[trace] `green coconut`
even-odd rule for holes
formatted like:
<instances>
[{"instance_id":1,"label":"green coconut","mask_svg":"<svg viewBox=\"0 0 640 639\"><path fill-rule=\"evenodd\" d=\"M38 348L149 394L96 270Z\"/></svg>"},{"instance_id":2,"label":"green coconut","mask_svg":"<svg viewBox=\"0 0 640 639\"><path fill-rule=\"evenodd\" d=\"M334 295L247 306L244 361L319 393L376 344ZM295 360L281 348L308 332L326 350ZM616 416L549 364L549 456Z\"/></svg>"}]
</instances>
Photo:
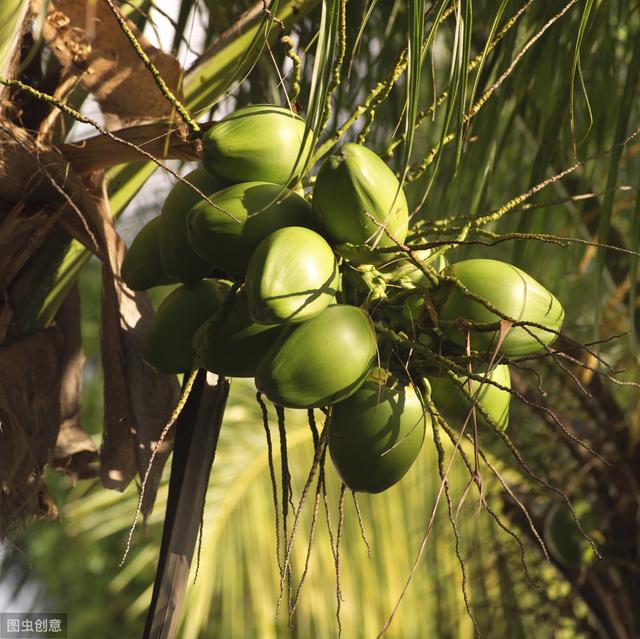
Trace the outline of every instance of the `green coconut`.
<instances>
[{"instance_id":1,"label":"green coconut","mask_svg":"<svg viewBox=\"0 0 640 639\"><path fill-rule=\"evenodd\" d=\"M275 230L289 226L312 227L314 223L310 204L298 194L273 183L252 181L234 185L215 194L211 199L222 211L203 201L194 206L187 216L187 228L190 245L209 265L232 275L243 276L254 249L261 241Z\"/></svg>"},{"instance_id":2,"label":"green coconut","mask_svg":"<svg viewBox=\"0 0 640 639\"><path fill-rule=\"evenodd\" d=\"M456 376L455 380L445 374L441 377L432 376L428 378L431 388L431 397L437 409L450 425L459 430L466 420L470 431L473 423L469 417L473 405L477 406L476 417L479 423L489 426L485 413L497 428L502 431L506 430L509 420L509 409L511 394L489 383L485 383L463 376ZM509 368L505 363L494 367L488 375L487 379L506 388L511 389L511 382ZM481 368L474 372L483 377L486 373L486 368Z\"/></svg>"},{"instance_id":3,"label":"green coconut","mask_svg":"<svg viewBox=\"0 0 640 639\"><path fill-rule=\"evenodd\" d=\"M202 161L204 166L213 173L232 182L251 181L263 181L286 185L293 177L298 177L311 145L311 136L307 137L305 153L301 154L305 124L303 119L286 108L263 104L244 107L229 114L207 131L203 139L203 150Z\"/></svg>"},{"instance_id":4,"label":"green coconut","mask_svg":"<svg viewBox=\"0 0 640 639\"><path fill-rule=\"evenodd\" d=\"M370 317L362 308L346 305L335 305L327 308L319 315L303 323L288 325L261 361L256 372L255 380L257 388L276 404L293 408L306 408L326 406L345 399L362 385L375 361L377 348L375 332Z\"/></svg>"},{"instance_id":5,"label":"green coconut","mask_svg":"<svg viewBox=\"0 0 640 639\"><path fill-rule=\"evenodd\" d=\"M160 220L160 254L165 272L184 283L194 283L206 276L211 269L210 265L192 249L187 237L186 216L190 209L202 199L196 192L184 183L179 181L173 187L169 193L163 205ZM227 186L227 183L202 168L197 168L183 178L196 187L208 197Z\"/></svg>"},{"instance_id":6,"label":"green coconut","mask_svg":"<svg viewBox=\"0 0 640 639\"><path fill-rule=\"evenodd\" d=\"M501 261L486 259L470 259L450 265L445 271L446 275L453 276L472 293L487 301L504 315L515 321L538 324L546 328L516 326L510 329L500 349L505 355L514 357L534 353L552 344L561 328L564 317L564 310L559 301L544 287L521 269ZM466 345L466 331L459 321L464 321L471 331L471 349L481 351L495 350L499 333L499 316L485 307L482 303L467 296L454 284L447 282L437 293L434 298L440 325L447 339L461 347Z\"/></svg>"},{"instance_id":7,"label":"green coconut","mask_svg":"<svg viewBox=\"0 0 640 639\"><path fill-rule=\"evenodd\" d=\"M258 324L251 319L245 290L241 291L234 298L226 315L218 321L214 317L199 329L194 338L194 348L198 352L202 366L212 372L229 377L254 377L259 363L283 330L283 326Z\"/></svg>"},{"instance_id":8,"label":"green coconut","mask_svg":"<svg viewBox=\"0 0 640 639\"><path fill-rule=\"evenodd\" d=\"M160 218L156 217L147 223L139 232L133 241L124 258L121 268L122 279L129 288L136 291L146 290L157 286L175 283L175 279L167 275L163 267L160 256L159 241Z\"/></svg>"},{"instance_id":9,"label":"green coconut","mask_svg":"<svg viewBox=\"0 0 640 639\"><path fill-rule=\"evenodd\" d=\"M395 242L383 230L379 224L384 224L389 234L398 242L404 242L408 228L408 208L406 198L394 173L375 153L361 145L350 143L343 146L338 154L328 157L319 170L313 192L313 208L329 238L338 245L337 249L349 260L358 263L376 263L386 259L384 254L374 254L369 251L370 246L385 247L395 246Z\"/></svg>"},{"instance_id":10,"label":"green coconut","mask_svg":"<svg viewBox=\"0 0 640 639\"><path fill-rule=\"evenodd\" d=\"M328 444L331 459L345 485L353 491L376 493L382 492L396 483L405 475L416 459L423 443L428 417L415 390L408 386L390 386L367 380L353 395L333 406L329 425Z\"/></svg>"},{"instance_id":11,"label":"green coconut","mask_svg":"<svg viewBox=\"0 0 640 639\"><path fill-rule=\"evenodd\" d=\"M290 226L276 231L264 239L255 250L248 265L246 276L247 293L251 317L257 322L267 324L305 321L319 314L335 300L339 277L338 265L332 249L322 237L310 229L294 226Z\"/></svg>"},{"instance_id":12,"label":"green coconut","mask_svg":"<svg viewBox=\"0 0 640 639\"><path fill-rule=\"evenodd\" d=\"M224 298L224 290L217 282L210 280L202 280L192 285L184 285L174 290L162 303L154 316L145 336L143 344L143 355L146 361L159 371L165 373L183 373L191 370L194 362L195 351L192 345L194 335L201 325L219 310Z\"/></svg>"}]
</instances>

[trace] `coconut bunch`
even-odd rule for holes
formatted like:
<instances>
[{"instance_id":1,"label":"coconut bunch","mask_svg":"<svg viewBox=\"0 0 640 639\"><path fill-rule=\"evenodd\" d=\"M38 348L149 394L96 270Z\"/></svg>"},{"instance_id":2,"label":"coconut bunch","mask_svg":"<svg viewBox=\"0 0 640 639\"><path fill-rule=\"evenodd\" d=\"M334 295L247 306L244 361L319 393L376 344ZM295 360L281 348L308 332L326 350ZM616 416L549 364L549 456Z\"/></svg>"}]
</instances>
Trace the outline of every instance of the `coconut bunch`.
<instances>
[{"instance_id":1,"label":"coconut bunch","mask_svg":"<svg viewBox=\"0 0 640 639\"><path fill-rule=\"evenodd\" d=\"M360 144L346 144L320 165L312 190L299 187L314 180L302 174L310 148L302 148L306 123L289 110L269 105L254 105L234 111L208 130L203 139L202 166L185 177L205 198L181 181L172 188L159 215L139 231L123 262L122 277L131 289L140 290L170 283L179 284L159 306L144 342L144 358L162 373L186 373L199 366L222 376L254 378L257 389L277 405L290 408L329 408L329 455L346 485L354 491L381 492L399 481L417 458L431 419L440 415L452 425L461 425L475 408L480 422L500 431L508 426L510 377L508 365L494 362L543 350L555 339L564 318L561 304L540 283L512 265L489 259L468 260L449 265L443 255L426 251L407 251L404 244L410 231L407 199L396 176L376 154ZM394 349L402 341L416 343L416 357L405 362ZM428 354L445 352L454 363L466 355L465 366L446 366ZM501 319L512 322L506 336L500 333Z\"/></svg>"}]
</instances>

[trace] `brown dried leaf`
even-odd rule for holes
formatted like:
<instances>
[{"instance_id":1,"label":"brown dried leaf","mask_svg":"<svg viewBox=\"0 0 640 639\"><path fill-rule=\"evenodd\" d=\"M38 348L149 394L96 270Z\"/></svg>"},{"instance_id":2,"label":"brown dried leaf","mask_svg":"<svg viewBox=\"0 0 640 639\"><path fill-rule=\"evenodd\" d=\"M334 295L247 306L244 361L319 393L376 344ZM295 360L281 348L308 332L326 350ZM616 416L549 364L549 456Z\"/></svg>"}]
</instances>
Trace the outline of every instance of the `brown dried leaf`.
<instances>
[{"instance_id":1,"label":"brown dried leaf","mask_svg":"<svg viewBox=\"0 0 640 639\"><path fill-rule=\"evenodd\" d=\"M51 188L46 179L38 169L38 157L43 148L35 145L32 137L24 130L14 125L7 120L0 119L0 220L14 204L30 199L37 202L46 201Z\"/></svg>"},{"instance_id":2,"label":"brown dried leaf","mask_svg":"<svg viewBox=\"0 0 640 639\"><path fill-rule=\"evenodd\" d=\"M147 120L172 115L172 106L160 92L151 74L145 67L105 2L87 2L83 0L51 0L43 33L46 42L65 69L70 72L79 74L82 84L95 95L110 126ZM130 27L144 51L159 71L168 87L177 95L181 74L181 69L176 59L152 46L130 21Z\"/></svg>"},{"instance_id":3,"label":"brown dried leaf","mask_svg":"<svg viewBox=\"0 0 640 639\"><path fill-rule=\"evenodd\" d=\"M56 220L56 216L49 211L38 209L28 212L23 204L17 204L0 220L0 290L6 289L31 255L35 252L42 243Z\"/></svg>"},{"instance_id":4,"label":"brown dried leaf","mask_svg":"<svg viewBox=\"0 0 640 639\"><path fill-rule=\"evenodd\" d=\"M6 233L12 241L15 251L21 252L20 260L23 264L47 235L55 222L59 222L70 235L80 241L90 250L100 256L100 246L96 238L99 226L96 208L79 177L71 168L68 162L57 149L35 141L26 131L6 121L0 121L0 225L9 224ZM23 204L28 204L29 215L23 230L30 235L30 241L17 246L11 237L15 230L10 211ZM34 212L44 214L36 218ZM0 243L4 233L0 229ZM6 274L2 280L9 281Z\"/></svg>"},{"instance_id":5,"label":"brown dried leaf","mask_svg":"<svg viewBox=\"0 0 640 639\"><path fill-rule=\"evenodd\" d=\"M58 438L60 426L63 421L77 416L81 369L83 359L79 338L79 314L74 312L74 300L72 296L62 307L57 324L0 348L0 488L2 496L0 500L0 536L32 516L52 516L56 512L42 479L43 468L50 460Z\"/></svg>"},{"instance_id":6,"label":"brown dried leaf","mask_svg":"<svg viewBox=\"0 0 640 639\"><path fill-rule=\"evenodd\" d=\"M126 248L124 243L115 230L108 206L104 180L94 175L91 180L91 187L102 216L104 249L108 259L103 262L102 329L101 339L103 366L105 378L105 429L101 455L101 478L106 487L123 491L137 471L143 476L153 448L164 425L168 420L178 400L179 390L176 377L159 374L141 358L142 339L153 315L153 309L146 295L132 291L125 286L119 275ZM155 460L153 471L149 478L142 513L150 512L160 479L162 468L171 448L171 441L165 441Z\"/></svg>"},{"instance_id":7,"label":"brown dried leaf","mask_svg":"<svg viewBox=\"0 0 640 639\"><path fill-rule=\"evenodd\" d=\"M101 175L89 176L85 182L74 172L60 153L43 145L36 145L23 131L6 127L0 122L0 131L5 132L12 148L23 157L22 170L45 175L50 187L50 199L60 202L60 221L66 231L83 241L103 260L103 363L105 370L105 430L102 455L102 477L106 486L123 490L138 470L143 475L153 446L177 400L178 386L175 378L159 375L143 361L140 354L142 337L153 313L146 295L129 291L119 279L120 267L126 248L114 229ZM158 458L145 500L144 511L150 512L162 467L172 443L166 442ZM14 309L5 302L2 308L2 318L7 319L14 310L19 288L15 282L10 291ZM29 296L28 280L23 269L19 275L24 295ZM4 194L12 194L9 187Z\"/></svg>"},{"instance_id":8,"label":"brown dried leaf","mask_svg":"<svg viewBox=\"0 0 640 639\"><path fill-rule=\"evenodd\" d=\"M41 486L42 470L55 444L59 425L59 403L53 384L60 374L60 364L57 356L61 337L54 327L29 336L6 347L0 347L0 487L2 494L0 501L0 537L24 519L39 513L38 496Z\"/></svg>"},{"instance_id":9,"label":"brown dried leaf","mask_svg":"<svg viewBox=\"0 0 640 639\"><path fill-rule=\"evenodd\" d=\"M61 424L53 454L51 466L57 470L69 475L75 479L85 479L95 477L99 474L99 457L97 448L87 431L75 420L66 420Z\"/></svg>"},{"instance_id":10,"label":"brown dried leaf","mask_svg":"<svg viewBox=\"0 0 640 639\"><path fill-rule=\"evenodd\" d=\"M156 157L164 159L176 159L195 160L200 157L198 141L187 141L181 129L177 130L171 123L155 123L122 129L114 132L119 137L140 146ZM136 162L144 159L137 151L102 135L97 135L77 143L60 145L59 149L70 162L76 173L88 173L96 170L109 168L118 164ZM208 129L206 124L203 129Z\"/></svg>"},{"instance_id":11,"label":"brown dried leaf","mask_svg":"<svg viewBox=\"0 0 640 639\"><path fill-rule=\"evenodd\" d=\"M63 337L63 347L60 355L66 363L60 379L60 428L53 453L52 466L58 470L63 471L75 478L86 478L98 475L98 457L97 448L89 435L80 425L80 394L82 383L82 371L85 360L82 348L80 316L80 298L77 285L67 297L56 318L56 324Z\"/></svg>"}]
</instances>

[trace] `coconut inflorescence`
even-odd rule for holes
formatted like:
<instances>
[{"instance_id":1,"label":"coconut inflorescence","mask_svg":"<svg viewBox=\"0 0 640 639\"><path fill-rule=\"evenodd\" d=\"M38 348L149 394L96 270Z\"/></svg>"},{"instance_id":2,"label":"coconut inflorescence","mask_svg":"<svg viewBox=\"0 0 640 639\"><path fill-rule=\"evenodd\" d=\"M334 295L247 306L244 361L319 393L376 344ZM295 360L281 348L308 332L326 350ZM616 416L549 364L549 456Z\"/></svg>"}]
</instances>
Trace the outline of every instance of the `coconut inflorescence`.
<instances>
[{"instance_id":1,"label":"coconut inflorescence","mask_svg":"<svg viewBox=\"0 0 640 639\"><path fill-rule=\"evenodd\" d=\"M252 105L233 112L209 128L203 138L202 166L187 174L170 192L159 216L141 230L124 260L121 277L130 288L140 290L171 282L177 286L160 305L145 337L143 354L148 363L165 374L187 373L198 366L222 376L254 378L257 390L280 407L304 409L322 408L327 414L327 440L330 457L345 485L352 490L378 493L399 482L419 455L427 427L437 413L458 430L470 417L489 433L507 428L511 396L508 358L531 354L550 346L561 328L565 312L555 296L524 271L499 260L473 259L449 263L442 249L419 247L409 251L409 209L403 187L394 172L371 150L360 144L347 143L322 162L314 180L306 171L312 137L300 115L273 105Z\"/></svg>"}]
</instances>

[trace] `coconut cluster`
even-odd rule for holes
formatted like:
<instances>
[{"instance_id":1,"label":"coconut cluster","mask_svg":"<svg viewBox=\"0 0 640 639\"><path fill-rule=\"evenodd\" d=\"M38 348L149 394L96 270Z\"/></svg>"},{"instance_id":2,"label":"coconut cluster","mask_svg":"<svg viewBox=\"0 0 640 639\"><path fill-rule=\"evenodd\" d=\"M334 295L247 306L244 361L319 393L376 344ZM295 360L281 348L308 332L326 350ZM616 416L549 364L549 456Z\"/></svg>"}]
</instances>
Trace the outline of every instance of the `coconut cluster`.
<instances>
[{"instance_id":1,"label":"coconut cluster","mask_svg":"<svg viewBox=\"0 0 640 639\"><path fill-rule=\"evenodd\" d=\"M180 284L163 300L145 336L143 354L147 362L163 373L186 373L199 366L225 377L254 377L257 389L278 405L291 408L331 407L328 441L331 458L346 485L354 491L381 492L400 480L418 456L432 415L438 412L452 423L462 423L475 405L482 421L501 430L508 424L510 376L507 364L476 367L471 378L449 369L434 366L416 379L390 362L380 369L384 348L370 314L373 300L382 312L373 315L385 331L401 336L410 333L422 344L444 343L446 348L489 352L497 347L506 357L527 354L550 345L562 324L563 310L556 298L525 272L497 260L468 260L448 266L445 257L425 251L408 254L400 250L408 235L409 215L406 197L396 176L376 154L360 144L346 144L321 164L311 193L286 188L300 181L310 147L303 148L305 122L289 110L269 105L256 105L236 110L209 129L203 139L202 166L184 177L190 185L178 181L165 201L161 213L139 232L123 261L122 276L127 286L138 291L169 283ZM512 322L505 338L503 319Z\"/></svg>"}]
</instances>

